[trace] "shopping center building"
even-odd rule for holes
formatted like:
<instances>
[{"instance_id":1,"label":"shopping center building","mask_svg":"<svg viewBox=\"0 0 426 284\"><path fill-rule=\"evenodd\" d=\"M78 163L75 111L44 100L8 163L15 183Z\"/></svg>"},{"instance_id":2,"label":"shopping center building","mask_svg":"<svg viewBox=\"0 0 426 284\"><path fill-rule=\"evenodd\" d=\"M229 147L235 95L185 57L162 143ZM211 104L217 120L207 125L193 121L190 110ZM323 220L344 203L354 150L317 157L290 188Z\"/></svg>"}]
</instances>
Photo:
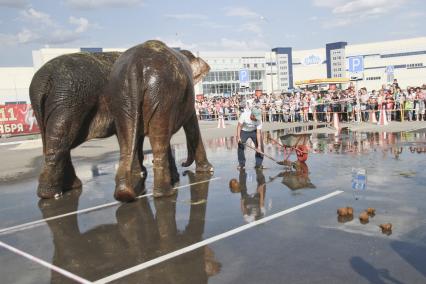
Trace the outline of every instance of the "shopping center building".
<instances>
[{"instance_id":1,"label":"shopping center building","mask_svg":"<svg viewBox=\"0 0 426 284\"><path fill-rule=\"evenodd\" d=\"M306 50L295 50L291 47L276 47L269 51L237 52L213 52L193 51L208 62L211 67L210 73L195 88L195 93L199 95L212 96L227 96L237 93L252 93L257 90L264 93L278 93L290 91L299 88L318 88L345 87L352 81L359 87L365 87L369 90L377 89L396 78L403 89L409 86L419 86L426 83L426 36L408 39L352 45L344 41L325 44L322 48ZM33 67L16 68L12 67L0 68L0 104L18 101L29 102L28 90L33 74L45 63L51 59L63 54L84 51L89 52L124 51L126 48L43 48L33 51Z\"/></svg>"}]
</instances>

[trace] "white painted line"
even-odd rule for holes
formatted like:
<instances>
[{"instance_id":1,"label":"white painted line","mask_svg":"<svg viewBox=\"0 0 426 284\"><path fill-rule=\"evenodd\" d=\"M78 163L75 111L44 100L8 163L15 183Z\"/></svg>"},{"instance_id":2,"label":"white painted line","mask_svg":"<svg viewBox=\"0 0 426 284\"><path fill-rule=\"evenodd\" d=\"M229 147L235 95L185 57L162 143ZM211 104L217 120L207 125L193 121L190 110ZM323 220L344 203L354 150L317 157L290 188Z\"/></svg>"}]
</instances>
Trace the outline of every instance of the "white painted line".
<instances>
[{"instance_id":1,"label":"white painted line","mask_svg":"<svg viewBox=\"0 0 426 284\"><path fill-rule=\"evenodd\" d=\"M41 265L50 269L58 273L79 283L91 283L93 282L87 280L57 266L51 264L43 260L24 252L9 245L0 241L0 246L10 251L26 258Z\"/></svg>"},{"instance_id":2,"label":"white painted line","mask_svg":"<svg viewBox=\"0 0 426 284\"><path fill-rule=\"evenodd\" d=\"M13 145L20 144L24 142L22 141L16 141L12 142L8 142L0 143L0 146Z\"/></svg>"},{"instance_id":3,"label":"white painted line","mask_svg":"<svg viewBox=\"0 0 426 284\"><path fill-rule=\"evenodd\" d=\"M118 201L113 202L93 207L88 208L67 213L47 218L18 225L6 228L0 230L0 235L4 234L23 230L35 227L48 221L63 218L72 215L84 213L97 210L108 207L114 206L122 203ZM211 179L194 183L184 185L175 187L175 189L182 188L215 180L220 179L220 177L216 177ZM152 193L148 193L150 194L141 195L136 198L138 199L148 197L152 195Z\"/></svg>"},{"instance_id":4,"label":"white painted line","mask_svg":"<svg viewBox=\"0 0 426 284\"><path fill-rule=\"evenodd\" d=\"M0 146L13 145L21 144L26 143L32 143L34 142L41 143L41 138L37 138L39 139L29 139L16 141L6 142L0 143ZM42 146L41 144L40 146Z\"/></svg>"},{"instance_id":5,"label":"white painted line","mask_svg":"<svg viewBox=\"0 0 426 284\"><path fill-rule=\"evenodd\" d=\"M151 260L106 277L98 280L93 283L99 284L104 283L108 283L124 277L131 274L142 270L170 259L194 250L209 244L228 237L236 234L243 231L267 222L295 211L314 204L335 196L344 192L342 191L338 190L331 193L293 207L274 214L231 230L221 234L212 237L202 241L183 248Z\"/></svg>"}]
</instances>

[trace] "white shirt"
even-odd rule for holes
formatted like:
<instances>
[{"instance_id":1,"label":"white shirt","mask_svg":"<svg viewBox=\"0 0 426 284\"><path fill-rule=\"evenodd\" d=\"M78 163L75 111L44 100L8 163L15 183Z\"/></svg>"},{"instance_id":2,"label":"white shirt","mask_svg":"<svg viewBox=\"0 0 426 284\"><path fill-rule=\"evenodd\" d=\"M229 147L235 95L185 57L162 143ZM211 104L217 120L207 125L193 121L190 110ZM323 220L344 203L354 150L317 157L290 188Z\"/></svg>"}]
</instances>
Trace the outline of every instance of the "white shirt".
<instances>
[{"instance_id":1,"label":"white shirt","mask_svg":"<svg viewBox=\"0 0 426 284\"><path fill-rule=\"evenodd\" d=\"M261 130L262 128L262 122L260 121L254 121L250 119L251 114L251 110L247 110L243 112L239 118L238 122L242 125L242 130L248 132L254 131L257 129Z\"/></svg>"}]
</instances>

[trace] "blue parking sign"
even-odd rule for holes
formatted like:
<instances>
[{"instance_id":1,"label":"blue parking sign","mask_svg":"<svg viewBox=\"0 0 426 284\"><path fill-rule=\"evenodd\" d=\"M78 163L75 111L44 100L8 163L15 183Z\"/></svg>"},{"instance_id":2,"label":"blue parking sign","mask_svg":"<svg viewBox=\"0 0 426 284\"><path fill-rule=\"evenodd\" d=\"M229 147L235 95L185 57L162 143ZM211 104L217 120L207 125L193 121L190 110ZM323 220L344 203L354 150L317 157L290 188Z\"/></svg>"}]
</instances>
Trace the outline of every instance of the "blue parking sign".
<instances>
[{"instance_id":1,"label":"blue parking sign","mask_svg":"<svg viewBox=\"0 0 426 284\"><path fill-rule=\"evenodd\" d=\"M240 83L248 83L249 81L249 70L247 69L241 69L239 72L239 79Z\"/></svg>"},{"instance_id":2,"label":"blue parking sign","mask_svg":"<svg viewBox=\"0 0 426 284\"><path fill-rule=\"evenodd\" d=\"M363 56L356 56L354 57L350 57L348 58L349 62L349 66L348 71L353 73L362 72L364 71L363 58Z\"/></svg>"}]
</instances>

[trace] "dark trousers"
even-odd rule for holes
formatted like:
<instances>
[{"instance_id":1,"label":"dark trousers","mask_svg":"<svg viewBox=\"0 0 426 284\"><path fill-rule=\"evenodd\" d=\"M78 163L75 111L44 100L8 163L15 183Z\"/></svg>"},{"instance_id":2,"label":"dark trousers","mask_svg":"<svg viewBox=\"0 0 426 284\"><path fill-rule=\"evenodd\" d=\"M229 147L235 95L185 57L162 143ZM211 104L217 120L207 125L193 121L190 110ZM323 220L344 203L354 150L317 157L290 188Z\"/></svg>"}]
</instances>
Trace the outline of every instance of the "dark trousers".
<instances>
[{"instance_id":1,"label":"dark trousers","mask_svg":"<svg viewBox=\"0 0 426 284\"><path fill-rule=\"evenodd\" d=\"M258 143L256 135L256 131L257 130L248 132L241 130L240 136L241 140L242 143L238 143L238 157L239 165L241 166L245 166L246 159L245 156L245 147L244 145L247 141L249 137L254 143L256 148L258 147ZM257 152L255 152L255 156L256 166L261 166L263 161L263 155ZM262 149L263 151L263 146Z\"/></svg>"}]
</instances>

